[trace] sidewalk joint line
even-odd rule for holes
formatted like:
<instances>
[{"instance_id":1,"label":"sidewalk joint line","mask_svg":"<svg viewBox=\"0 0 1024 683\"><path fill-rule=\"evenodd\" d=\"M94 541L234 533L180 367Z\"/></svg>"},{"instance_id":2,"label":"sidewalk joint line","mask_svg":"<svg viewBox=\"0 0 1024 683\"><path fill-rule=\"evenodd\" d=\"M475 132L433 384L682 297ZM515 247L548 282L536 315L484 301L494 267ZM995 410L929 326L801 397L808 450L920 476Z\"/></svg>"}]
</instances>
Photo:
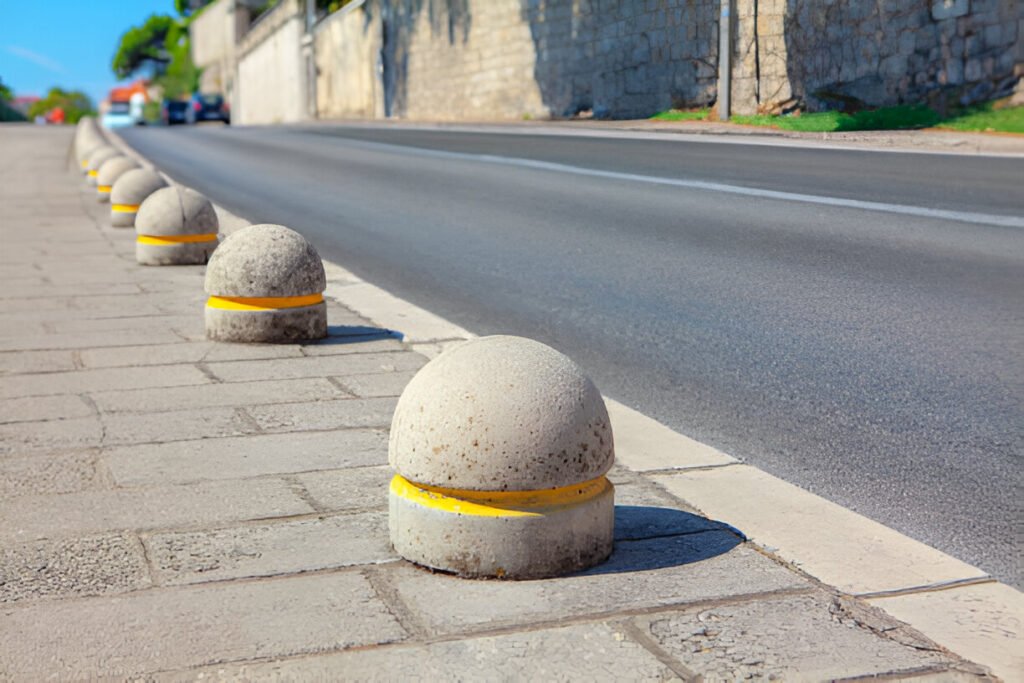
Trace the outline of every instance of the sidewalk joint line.
<instances>
[{"instance_id":1,"label":"sidewalk joint line","mask_svg":"<svg viewBox=\"0 0 1024 683\"><path fill-rule=\"evenodd\" d=\"M999 583L996 579L987 574L979 577L972 577L903 588L853 594L854 597L867 600L942 591L955 589L963 587L993 583Z\"/></svg>"}]
</instances>

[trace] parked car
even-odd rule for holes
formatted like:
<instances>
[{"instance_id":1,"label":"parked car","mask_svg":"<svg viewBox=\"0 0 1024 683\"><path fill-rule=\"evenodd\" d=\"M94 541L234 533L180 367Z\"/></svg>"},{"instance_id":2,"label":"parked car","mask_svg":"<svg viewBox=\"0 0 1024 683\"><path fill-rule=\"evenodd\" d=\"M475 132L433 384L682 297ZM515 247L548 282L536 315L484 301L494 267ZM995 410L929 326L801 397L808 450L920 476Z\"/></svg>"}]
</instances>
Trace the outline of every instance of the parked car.
<instances>
[{"instance_id":1,"label":"parked car","mask_svg":"<svg viewBox=\"0 0 1024 683\"><path fill-rule=\"evenodd\" d=\"M186 112L190 103L183 101L169 100L165 99L162 103L161 110L161 120L164 125L185 124L187 121Z\"/></svg>"},{"instance_id":2,"label":"parked car","mask_svg":"<svg viewBox=\"0 0 1024 683\"><path fill-rule=\"evenodd\" d=\"M194 124L200 121L219 120L226 124L230 124L230 114L228 104L220 94L204 94L196 93L189 99L186 115L188 124Z\"/></svg>"},{"instance_id":3,"label":"parked car","mask_svg":"<svg viewBox=\"0 0 1024 683\"><path fill-rule=\"evenodd\" d=\"M107 112L102 116L102 125L106 128L111 129L121 127L140 125L140 121L133 115L130 102L126 101L111 101Z\"/></svg>"}]
</instances>

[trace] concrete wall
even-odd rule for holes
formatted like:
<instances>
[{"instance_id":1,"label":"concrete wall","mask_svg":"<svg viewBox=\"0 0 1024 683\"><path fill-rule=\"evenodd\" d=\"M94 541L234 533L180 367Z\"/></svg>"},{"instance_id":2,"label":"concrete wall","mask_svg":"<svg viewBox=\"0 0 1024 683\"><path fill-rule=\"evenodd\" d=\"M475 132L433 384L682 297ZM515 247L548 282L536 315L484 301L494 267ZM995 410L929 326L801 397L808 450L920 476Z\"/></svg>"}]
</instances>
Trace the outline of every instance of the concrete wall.
<instances>
[{"instance_id":1,"label":"concrete wall","mask_svg":"<svg viewBox=\"0 0 1024 683\"><path fill-rule=\"evenodd\" d=\"M354 3L330 16L315 28L314 43L317 73L316 89L318 117L326 118L380 118L385 116L380 53L382 42L382 25L379 12L360 3Z\"/></svg>"},{"instance_id":2,"label":"concrete wall","mask_svg":"<svg viewBox=\"0 0 1024 683\"><path fill-rule=\"evenodd\" d=\"M241 124L261 124L294 122L308 118L307 110L306 69L302 55L302 39L306 22L298 0L283 0L280 5L261 17L252 27L238 47L236 96L232 114L232 121Z\"/></svg>"},{"instance_id":3,"label":"concrete wall","mask_svg":"<svg viewBox=\"0 0 1024 683\"><path fill-rule=\"evenodd\" d=\"M191 54L193 63L202 69L200 81L200 92L222 92L232 104L236 75L236 45L248 29L249 9L243 6L236 7L236 0L217 0L204 8L191 24L190 29Z\"/></svg>"}]
</instances>

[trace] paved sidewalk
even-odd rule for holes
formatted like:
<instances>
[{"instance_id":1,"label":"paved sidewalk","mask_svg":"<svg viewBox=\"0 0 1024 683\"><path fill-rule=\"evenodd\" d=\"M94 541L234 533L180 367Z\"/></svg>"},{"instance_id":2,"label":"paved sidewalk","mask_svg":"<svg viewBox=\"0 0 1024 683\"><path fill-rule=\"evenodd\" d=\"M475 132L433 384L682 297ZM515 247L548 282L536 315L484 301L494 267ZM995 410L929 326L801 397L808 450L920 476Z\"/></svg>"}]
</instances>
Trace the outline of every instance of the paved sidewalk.
<instances>
[{"instance_id":1,"label":"paved sidewalk","mask_svg":"<svg viewBox=\"0 0 1024 683\"><path fill-rule=\"evenodd\" d=\"M169 680L206 678L487 679L673 679L933 677L943 680L985 679L987 674L863 601L840 594L755 548L728 526L702 517L651 479L617 465L609 475L616 486L616 550L608 563L586 573L561 579L521 582L463 580L414 567L393 555L387 536L387 432L397 395L427 357L336 302L328 301L329 339L309 345L266 346L214 343L203 340L203 267L138 267L134 260L134 231L108 228L108 208L66 163L71 128L0 126L0 659L0 679L135 677Z\"/></svg>"}]
</instances>

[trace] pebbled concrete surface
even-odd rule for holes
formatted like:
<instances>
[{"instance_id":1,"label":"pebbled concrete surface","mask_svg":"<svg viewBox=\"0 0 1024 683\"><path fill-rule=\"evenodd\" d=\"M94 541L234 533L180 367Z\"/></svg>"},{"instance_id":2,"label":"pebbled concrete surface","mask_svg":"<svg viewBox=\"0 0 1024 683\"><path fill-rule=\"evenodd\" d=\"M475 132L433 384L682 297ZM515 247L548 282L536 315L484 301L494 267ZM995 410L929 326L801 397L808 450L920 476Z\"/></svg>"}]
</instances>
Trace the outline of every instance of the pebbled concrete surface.
<instances>
[{"instance_id":1,"label":"pebbled concrete surface","mask_svg":"<svg viewBox=\"0 0 1024 683\"><path fill-rule=\"evenodd\" d=\"M560 579L516 583L461 580L412 567L393 556L382 533L386 500L386 420L395 403L394 388L427 359L404 345L373 346L391 336L333 303L340 325L322 345L297 347L299 355L259 354L240 344L212 347L179 316L202 318L202 267L135 268L131 233L105 228L103 211L64 165L70 130L26 126L0 129L0 202L5 210L0 235L25 265L52 275L1 274L0 303L31 296L38 308L1 304L1 312L50 311L30 333L5 336L0 393L11 399L77 396L94 414L78 418L80 403L69 398L19 403L19 422L1 426L0 471L10 484L0 506L0 679L60 678L339 677L372 669L371 677L400 677L412 670L463 679L483 670L527 678L625 677L691 678L704 661L662 645L638 626L637 618L719 608L760 608L773 622L813 630L839 596L756 549L732 531L703 518L642 475L617 467L609 475L623 491L616 514L619 538L611 561L587 573ZM855 622L836 632L836 647L882 653L882 657L843 659L844 676L908 672L941 675L970 665L922 640L897 643L870 625ZM101 320L116 302L150 314L78 334L55 332L66 310L78 310L81 320ZM266 383L294 388L271 404ZM40 216L37 195L45 191L54 203ZM68 237L85 246L81 253L65 248ZM334 398L323 380L346 394ZM122 387L133 403L115 397Z\"/></svg>"}]
</instances>

